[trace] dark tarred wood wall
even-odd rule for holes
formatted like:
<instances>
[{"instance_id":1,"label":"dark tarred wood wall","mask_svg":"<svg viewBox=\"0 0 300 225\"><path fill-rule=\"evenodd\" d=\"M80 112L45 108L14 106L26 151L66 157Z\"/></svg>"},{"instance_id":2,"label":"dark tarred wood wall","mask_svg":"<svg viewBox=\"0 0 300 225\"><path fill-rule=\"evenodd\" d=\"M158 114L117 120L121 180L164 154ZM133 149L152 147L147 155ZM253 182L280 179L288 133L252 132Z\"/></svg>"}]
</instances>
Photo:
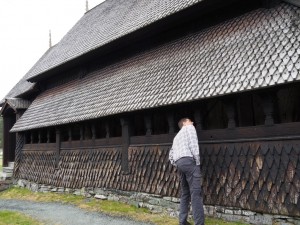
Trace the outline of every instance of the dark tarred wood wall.
<instances>
[{"instance_id":1,"label":"dark tarred wood wall","mask_svg":"<svg viewBox=\"0 0 300 225\"><path fill-rule=\"evenodd\" d=\"M8 166L8 162L13 162L15 159L15 152L16 138L16 134L14 133L10 133L9 131L15 123L16 121L16 116L13 111L14 110L10 109L6 111L6 112L3 116L3 166Z\"/></svg>"},{"instance_id":2,"label":"dark tarred wood wall","mask_svg":"<svg viewBox=\"0 0 300 225\"><path fill-rule=\"evenodd\" d=\"M37 130L18 136L24 143L16 177L38 183L71 188L96 187L137 192L143 192L166 196L174 196L179 197L179 181L176 169L168 162L168 155L172 140L177 130L176 121L184 115L191 117L194 121L198 133L203 177L204 202L208 205L217 205L241 208L264 213L294 216L300 216L300 121L300 111L297 105L296 96L287 98L284 90L288 93L298 88L293 86L277 91L278 95L270 95L274 90L267 92L254 92L223 98L215 99L205 102L199 102L146 111L136 112L129 115L122 115L121 119L116 115L112 118L102 118L96 121L89 121L77 124L79 135L71 129L73 124L60 127L43 130ZM110 127L118 128L118 132L111 136ZM252 98L253 103L251 108L244 100ZM288 101L292 103L285 108L282 104ZM109 119L115 123L108 124ZM250 117L244 113L252 113Z\"/></svg>"},{"instance_id":3,"label":"dark tarred wood wall","mask_svg":"<svg viewBox=\"0 0 300 225\"><path fill-rule=\"evenodd\" d=\"M299 137L282 137L259 139L222 142L216 141L200 141L201 157L203 180L204 202L208 205L218 205L241 208L266 213L300 216L299 208L300 178L299 164L300 160L300 150ZM53 185L59 187L79 188L84 187L98 187L138 192L144 192L166 196L174 196L179 197L179 180L175 169L168 161L168 154L171 144L149 145L131 145L128 150L128 173L122 173L122 146L83 148L62 148L60 153L58 166L56 169L56 145L50 146L45 151L42 144L36 144L34 149L29 145L25 145L23 149L23 158L21 163L18 177L39 183Z\"/></svg>"}]
</instances>

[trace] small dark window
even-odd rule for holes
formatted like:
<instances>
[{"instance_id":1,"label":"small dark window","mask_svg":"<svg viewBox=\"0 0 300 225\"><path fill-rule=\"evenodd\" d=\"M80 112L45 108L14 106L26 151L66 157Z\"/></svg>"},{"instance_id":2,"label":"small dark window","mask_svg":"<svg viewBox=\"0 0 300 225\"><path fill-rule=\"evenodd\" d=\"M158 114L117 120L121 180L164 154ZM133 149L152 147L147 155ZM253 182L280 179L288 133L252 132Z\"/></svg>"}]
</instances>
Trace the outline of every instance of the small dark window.
<instances>
[{"instance_id":1,"label":"small dark window","mask_svg":"<svg viewBox=\"0 0 300 225\"><path fill-rule=\"evenodd\" d=\"M25 134L25 144L30 144L31 142L31 132L30 131L26 131Z\"/></svg>"},{"instance_id":2,"label":"small dark window","mask_svg":"<svg viewBox=\"0 0 300 225\"><path fill-rule=\"evenodd\" d=\"M300 96L299 85L296 86L290 87L289 87L279 90L277 94L277 101L278 107L277 105L278 117L278 121L279 123L300 122L300 106L299 102Z\"/></svg>"},{"instance_id":3,"label":"small dark window","mask_svg":"<svg viewBox=\"0 0 300 225\"><path fill-rule=\"evenodd\" d=\"M40 132L40 142L43 143L47 143L47 129L41 129Z\"/></svg>"},{"instance_id":4,"label":"small dark window","mask_svg":"<svg viewBox=\"0 0 300 225\"><path fill-rule=\"evenodd\" d=\"M109 120L109 127L110 137L121 137L122 135L122 130L121 123L119 118L113 118Z\"/></svg>"},{"instance_id":5,"label":"small dark window","mask_svg":"<svg viewBox=\"0 0 300 225\"><path fill-rule=\"evenodd\" d=\"M93 121L93 122L95 126L96 139L101 139L106 138L106 129L105 122L101 120L97 120Z\"/></svg>"},{"instance_id":6,"label":"small dark window","mask_svg":"<svg viewBox=\"0 0 300 225\"><path fill-rule=\"evenodd\" d=\"M69 127L68 126L65 126L61 127L60 136L61 134L61 140L64 141L68 141L69 139Z\"/></svg>"},{"instance_id":7,"label":"small dark window","mask_svg":"<svg viewBox=\"0 0 300 225\"><path fill-rule=\"evenodd\" d=\"M35 130L31 132L32 143L38 143L39 139L38 138L39 133L38 130Z\"/></svg>"},{"instance_id":8,"label":"small dark window","mask_svg":"<svg viewBox=\"0 0 300 225\"><path fill-rule=\"evenodd\" d=\"M75 140L80 140L81 134L81 128L80 124L73 124L72 129L72 140L77 141Z\"/></svg>"},{"instance_id":9,"label":"small dark window","mask_svg":"<svg viewBox=\"0 0 300 225\"><path fill-rule=\"evenodd\" d=\"M83 130L84 134L84 140L88 140L92 139L92 125L90 123L86 123L84 126L84 132Z\"/></svg>"},{"instance_id":10,"label":"small dark window","mask_svg":"<svg viewBox=\"0 0 300 225\"><path fill-rule=\"evenodd\" d=\"M227 114L225 110L225 108L223 104L220 100L213 100L215 101L210 101L206 104L204 113L203 114L203 128L208 130L211 129L223 129L228 127L228 121Z\"/></svg>"},{"instance_id":11,"label":"small dark window","mask_svg":"<svg viewBox=\"0 0 300 225\"><path fill-rule=\"evenodd\" d=\"M258 95L254 94L243 94L245 95L240 95L238 99L237 100L236 108L237 118L237 126L241 127L263 125L264 123L264 117L265 119L263 108L263 104L260 97Z\"/></svg>"},{"instance_id":12,"label":"small dark window","mask_svg":"<svg viewBox=\"0 0 300 225\"><path fill-rule=\"evenodd\" d=\"M52 127L48 129L49 135L49 143L55 143L56 141L56 133L55 128Z\"/></svg>"},{"instance_id":13,"label":"small dark window","mask_svg":"<svg viewBox=\"0 0 300 225\"><path fill-rule=\"evenodd\" d=\"M168 133L169 128L166 114L161 112L155 112L152 116L152 134L155 135L164 134Z\"/></svg>"},{"instance_id":14,"label":"small dark window","mask_svg":"<svg viewBox=\"0 0 300 225\"><path fill-rule=\"evenodd\" d=\"M146 130L144 116L142 114L138 114L133 116L131 122L132 120L132 127L131 125L132 131L132 135L135 136L144 136L146 134Z\"/></svg>"}]
</instances>

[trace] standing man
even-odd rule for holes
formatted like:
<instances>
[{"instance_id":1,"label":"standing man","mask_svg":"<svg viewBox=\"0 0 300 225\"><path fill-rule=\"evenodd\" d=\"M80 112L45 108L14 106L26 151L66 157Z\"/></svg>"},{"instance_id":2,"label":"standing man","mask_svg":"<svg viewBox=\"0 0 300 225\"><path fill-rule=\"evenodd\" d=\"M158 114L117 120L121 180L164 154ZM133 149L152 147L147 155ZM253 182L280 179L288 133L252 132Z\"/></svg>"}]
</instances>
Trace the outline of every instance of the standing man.
<instances>
[{"instance_id":1,"label":"standing man","mask_svg":"<svg viewBox=\"0 0 300 225\"><path fill-rule=\"evenodd\" d=\"M187 221L190 201L191 201L193 217L196 225L204 225L204 221L203 198L201 193L200 166L200 158L198 142L197 133L192 121L188 118L182 118L178 123L180 130L174 138L172 147L169 153L169 159L172 164L176 166L180 174L181 184L181 195L180 204L179 225L186 225L190 224Z\"/></svg>"}]
</instances>

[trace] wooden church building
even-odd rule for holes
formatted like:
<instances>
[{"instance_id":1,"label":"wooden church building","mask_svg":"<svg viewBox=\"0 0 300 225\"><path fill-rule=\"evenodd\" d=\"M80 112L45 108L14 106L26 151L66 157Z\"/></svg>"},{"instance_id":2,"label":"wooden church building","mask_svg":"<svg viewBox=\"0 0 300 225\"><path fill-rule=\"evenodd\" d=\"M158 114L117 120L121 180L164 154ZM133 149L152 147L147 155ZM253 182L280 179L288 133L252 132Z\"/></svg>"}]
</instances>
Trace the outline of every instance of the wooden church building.
<instances>
[{"instance_id":1,"label":"wooden church building","mask_svg":"<svg viewBox=\"0 0 300 225\"><path fill-rule=\"evenodd\" d=\"M300 1L258 0L137 0L107 0L86 13L59 42L45 53L2 101L1 113L4 120L4 165L15 160L15 178L58 187L72 188L95 187L175 197L179 196L179 181L176 171L168 161L168 153L174 136L178 131L177 122L182 117L191 117L198 132L203 180L204 204L249 210L255 212L295 217L300 217L300 19Z\"/></svg>"}]
</instances>

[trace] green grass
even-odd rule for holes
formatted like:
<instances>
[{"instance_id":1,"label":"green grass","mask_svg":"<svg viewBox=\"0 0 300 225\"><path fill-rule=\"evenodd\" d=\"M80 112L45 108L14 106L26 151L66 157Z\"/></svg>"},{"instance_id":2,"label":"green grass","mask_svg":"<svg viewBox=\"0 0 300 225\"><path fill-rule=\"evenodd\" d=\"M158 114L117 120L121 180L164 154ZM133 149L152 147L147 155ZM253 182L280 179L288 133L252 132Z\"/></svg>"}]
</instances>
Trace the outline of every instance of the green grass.
<instances>
[{"instance_id":1,"label":"green grass","mask_svg":"<svg viewBox=\"0 0 300 225\"><path fill-rule=\"evenodd\" d=\"M81 208L92 211L101 212L109 215L116 216L123 216L134 219L139 221L152 222L158 225L177 225L178 223L177 219L163 214L157 214L151 213L148 209L142 208L138 208L134 206L118 202L113 201L92 199L88 199L82 196L77 196L70 194L44 193L36 192L32 192L27 189L17 188L11 188L5 191L0 192L0 199L14 199L35 201L46 202L58 202L62 203L75 205ZM206 225L246 225L246 223L236 222L227 222L222 220L210 218L206 218Z\"/></svg>"},{"instance_id":2,"label":"green grass","mask_svg":"<svg viewBox=\"0 0 300 225\"><path fill-rule=\"evenodd\" d=\"M43 224L26 215L21 213L10 211L0 211L0 225L39 225Z\"/></svg>"}]
</instances>

